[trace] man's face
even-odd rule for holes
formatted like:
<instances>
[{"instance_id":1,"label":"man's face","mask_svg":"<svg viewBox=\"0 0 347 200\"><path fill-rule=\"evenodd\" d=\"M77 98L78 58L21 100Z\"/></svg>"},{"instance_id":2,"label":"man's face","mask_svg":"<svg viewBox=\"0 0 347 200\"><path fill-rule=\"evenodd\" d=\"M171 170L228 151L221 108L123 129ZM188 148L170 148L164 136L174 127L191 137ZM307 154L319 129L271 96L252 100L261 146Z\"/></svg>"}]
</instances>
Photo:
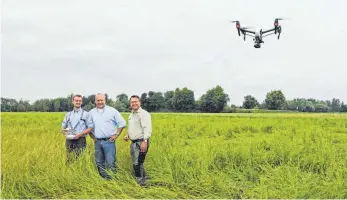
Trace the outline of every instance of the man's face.
<instances>
[{"instance_id":1,"label":"man's face","mask_svg":"<svg viewBox=\"0 0 347 200\"><path fill-rule=\"evenodd\" d=\"M76 108L80 108L82 104L82 98L80 97L74 97L73 102L74 107Z\"/></svg>"},{"instance_id":2,"label":"man's face","mask_svg":"<svg viewBox=\"0 0 347 200\"><path fill-rule=\"evenodd\" d=\"M141 103L138 98L131 98L130 101L130 105L133 110L138 110L140 108L141 104Z\"/></svg>"},{"instance_id":3,"label":"man's face","mask_svg":"<svg viewBox=\"0 0 347 200\"><path fill-rule=\"evenodd\" d=\"M96 106L99 108L103 108L105 104L105 97L102 95L97 95L95 96Z\"/></svg>"}]
</instances>

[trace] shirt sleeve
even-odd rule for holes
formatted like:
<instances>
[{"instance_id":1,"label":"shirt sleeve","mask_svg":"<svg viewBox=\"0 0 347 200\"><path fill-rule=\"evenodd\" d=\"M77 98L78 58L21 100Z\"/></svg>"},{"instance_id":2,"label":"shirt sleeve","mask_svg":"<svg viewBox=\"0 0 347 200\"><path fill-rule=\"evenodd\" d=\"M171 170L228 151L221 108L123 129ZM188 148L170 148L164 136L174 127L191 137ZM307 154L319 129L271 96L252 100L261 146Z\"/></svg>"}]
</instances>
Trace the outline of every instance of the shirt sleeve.
<instances>
[{"instance_id":1,"label":"shirt sleeve","mask_svg":"<svg viewBox=\"0 0 347 200\"><path fill-rule=\"evenodd\" d=\"M92 115L88 112L86 116L86 122L87 128L92 128L93 130L94 126L93 119L92 120Z\"/></svg>"},{"instance_id":2,"label":"shirt sleeve","mask_svg":"<svg viewBox=\"0 0 347 200\"><path fill-rule=\"evenodd\" d=\"M63 120L62 125L62 129L66 129L68 126L67 122L68 114L69 113L66 113Z\"/></svg>"},{"instance_id":3,"label":"shirt sleeve","mask_svg":"<svg viewBox=\"0 0 347 200\"><path fill-rule=\"evenodd\" d=\"M114 117L117 124L118 128L122 128L126 127L126 122L125 120L121 115L118 110L115 109L114 112Z\"/></svg>"},{"instance_id":4,"label":"shirt sleeve","mask_svg":"<svg viewBox=\"0 0 347 200\"><path fill-rule=\"evenodd\" d=\"M150 113L146 112L142 113L141 113L140 117L141 121L141 125L143 130L144 136L144 138L145 140L150 138L151 136L152 128L151 117Z\"/></svg>"}]
</instances>

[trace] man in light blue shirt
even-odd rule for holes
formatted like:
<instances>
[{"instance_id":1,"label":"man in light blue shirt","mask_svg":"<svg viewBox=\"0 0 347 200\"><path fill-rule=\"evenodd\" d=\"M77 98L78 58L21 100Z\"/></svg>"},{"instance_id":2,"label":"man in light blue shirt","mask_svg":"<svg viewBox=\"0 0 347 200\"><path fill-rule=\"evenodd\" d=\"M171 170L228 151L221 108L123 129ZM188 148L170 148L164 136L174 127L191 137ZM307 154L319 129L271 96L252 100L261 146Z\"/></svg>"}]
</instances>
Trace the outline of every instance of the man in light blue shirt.
<instances>
[{"instance_id":1,"label":"man in light blue shirt","mask_svg":"<svg viewBox=\"0 0 347 200\"><path fill-rule=\"evenodd\" d=\"M81 155L86 146L86 139L85 135L92 131L93 124L90 117L89 118L89 113L81 108L82 102L82 95L74 95L72 101L74 106L73 110L65 114L65 116L63 120L62 125L63 132L69 132L72 134L72 138L66 138L67 161L67 164L71 163Z\"/></svg>"},{"instance_id":2,"label":"man in light blue shirt","mask_svg":"<svg viewBox=\"0 0 347 200\"><path fill-rule=\"evenodd\" d=\"M95 148L96 164L100 175L105 179L111 179L110 175L106 174L106 170L111 169L114 173L117 168L116 163L116 146L115 141L121 133L126 126L126 122L119 112L115 108L105 105L105 95L100 93L95 96L96 107L90 111L91 119L93 123L93 132L95 139Z\"/></svg>"}]
</instances>

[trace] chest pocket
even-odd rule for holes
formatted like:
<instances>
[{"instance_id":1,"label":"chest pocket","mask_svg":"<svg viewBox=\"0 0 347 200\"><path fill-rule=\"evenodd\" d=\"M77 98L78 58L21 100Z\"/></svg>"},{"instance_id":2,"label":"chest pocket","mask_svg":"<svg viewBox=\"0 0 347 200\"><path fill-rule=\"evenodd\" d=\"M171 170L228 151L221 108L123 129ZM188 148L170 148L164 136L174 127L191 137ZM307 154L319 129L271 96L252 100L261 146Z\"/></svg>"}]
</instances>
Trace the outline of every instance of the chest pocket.
<instances>
[{"instance_id":1,"label":"chest pocket","mask_svg":"<svg viewBox=\"0 0 347 200\"><path fill-rule=\"evenodd\" d=\"M140 120L140 116L138 115L131 115L133 116L129 116L128 121L130 123L138 123Z\"/></svg>"}]
</instances>

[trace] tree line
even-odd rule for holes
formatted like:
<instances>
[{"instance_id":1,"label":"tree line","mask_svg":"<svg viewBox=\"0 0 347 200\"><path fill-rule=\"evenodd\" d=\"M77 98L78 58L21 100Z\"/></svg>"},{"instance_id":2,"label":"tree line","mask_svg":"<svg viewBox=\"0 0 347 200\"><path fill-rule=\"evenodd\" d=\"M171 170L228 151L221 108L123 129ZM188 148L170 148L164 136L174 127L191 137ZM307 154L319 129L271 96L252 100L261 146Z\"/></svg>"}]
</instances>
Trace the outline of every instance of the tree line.
<instances>
[{"instance_id":1,"label":"tree line","mask_svg":"<svg viewBox=\"0 0 347 200\"><path fill-rule=\"evenodd\" d=\"M281 90L272 90L267 93L263 102L259 102L256 98L251 95L244 96L243 104L239 106L233 105L227 105L231 98L226 94L221 86L217 86L208 90L200 98L196 99L193 91L186 87L168 91L164 93L151 91L147 93L143 93L140 97L142 103L142 107L150 112L201 112L210 113L233 112L240 112L240 109L251 109L274 110L282 110L304 112L347 112L347 104L337 98L330 100L319 100L311 98L307 99L303 98L298 98L291 100L287 100L285 96ZM62 97L51 99L46 98L38 100L32 103L26 100L18 100L11 98L1 98L1 112L66 112L73 109L72 101L73 93L66 97ZM129 112L131 109L129 105L129 96L123 93L116 96L116 100L111 98L106 93L106 104L117 109L121 112ZM87 96L83 96L83 101L82 108L88 111L95 107L95 94Z\"/></svg>"}]
</instances>

